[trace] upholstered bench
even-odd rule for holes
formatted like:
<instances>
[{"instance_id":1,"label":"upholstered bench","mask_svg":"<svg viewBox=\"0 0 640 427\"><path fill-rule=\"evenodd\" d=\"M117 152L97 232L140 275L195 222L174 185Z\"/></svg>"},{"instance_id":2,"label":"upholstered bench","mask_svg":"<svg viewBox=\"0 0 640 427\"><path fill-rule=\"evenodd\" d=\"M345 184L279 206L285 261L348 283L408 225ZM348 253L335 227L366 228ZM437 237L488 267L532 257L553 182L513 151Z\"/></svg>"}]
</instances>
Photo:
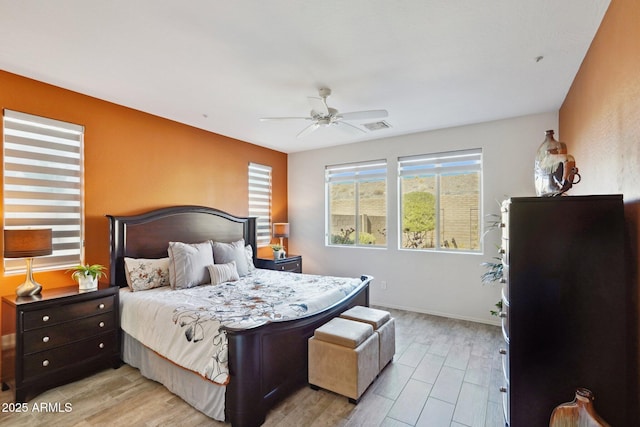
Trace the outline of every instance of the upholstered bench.
<instances>
[{"instance_id":1,"label":"upholstered bench","mask_svg":"<svg viewBox=\"0 0 640 427\"><path fill-rule=\"evenodd\" d=\"M351 320L363 322L371 325L379 336L379 371L381 372L392 359L395 353L395 319L391 317L389 312L382 310L360 306L356 306L341 314L340 317Z\"/></svg>"},{"instance_id":2,"label":"upholstered bench","mask_svg":"<svg viewBox=\"0 0 640 427\"><path fill-rule=\"evenodd\" d=\"M316 330L308 342L309 352L308 360L309 364L308 378L310 386L314 389L323 388L348 397L351 403L357 404L362 395L379 373L379 338L371 325L341 318L334 318Z\"/></svg>"}]
</instances>

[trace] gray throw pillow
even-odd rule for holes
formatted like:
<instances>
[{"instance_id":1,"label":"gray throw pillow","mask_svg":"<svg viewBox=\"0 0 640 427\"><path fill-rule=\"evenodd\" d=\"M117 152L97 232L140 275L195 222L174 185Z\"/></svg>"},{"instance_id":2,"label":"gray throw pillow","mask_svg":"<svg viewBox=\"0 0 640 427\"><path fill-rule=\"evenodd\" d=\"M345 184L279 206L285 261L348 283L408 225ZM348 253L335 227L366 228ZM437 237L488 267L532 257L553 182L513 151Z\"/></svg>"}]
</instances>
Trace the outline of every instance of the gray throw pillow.
<instances>
[{"instance_id":1,"label":"gray throw pillow","mask_svg":"<svg viewBox=\"0 0 640 427\"><path fill-rule=\"evenodd\" d=\"M249 271L245 250L245 244L244 239L231 243L213 242L213 256L215 264L225 264L235 260L237 270L240 277L247 275Z\"/></svg>"},{"instance_id":2,"label":"gray throw pillow","mask_svg":"<svg viewBox=\"0 0 640 427\"><path fill-rule=\"evenodd\" d=\"M211 241L201 243L189 244L178 242L170 242L168 252L170 260L169 265L169 277L171 288L176 289L189 288L203 284L210 283L210 276L207 266L214 263Z\"/></svg>"}]
</instances>

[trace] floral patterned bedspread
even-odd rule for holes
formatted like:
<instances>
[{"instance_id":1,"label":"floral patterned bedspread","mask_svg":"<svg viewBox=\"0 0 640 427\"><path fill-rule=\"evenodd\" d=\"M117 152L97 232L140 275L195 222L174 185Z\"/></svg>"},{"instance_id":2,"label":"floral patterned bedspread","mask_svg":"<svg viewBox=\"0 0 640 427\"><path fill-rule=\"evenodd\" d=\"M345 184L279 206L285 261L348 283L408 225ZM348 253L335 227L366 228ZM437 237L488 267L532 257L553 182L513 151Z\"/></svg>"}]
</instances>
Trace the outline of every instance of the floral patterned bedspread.
<instances>
[{"instance_id":1,"label":"floral patterned bedspread","mask_svg":"<svg viewBox=\"0 0 640 427\"><path fill-rule=\"evenodd\" d=\"M352 293L363 282L358 278L344 278L283 272L257 269L238 281L224 283L217 285L205 285L187 289L173 290L167 286L133 293L127 287L120 290L121 312L121 329L155 352L177 364L220 384L226 384L228 380L227 340L225 332L219 329L221 325L237 328L248 328L272 321L285 320L305 316L326 308Z\"/></svg>"}]
</instances>

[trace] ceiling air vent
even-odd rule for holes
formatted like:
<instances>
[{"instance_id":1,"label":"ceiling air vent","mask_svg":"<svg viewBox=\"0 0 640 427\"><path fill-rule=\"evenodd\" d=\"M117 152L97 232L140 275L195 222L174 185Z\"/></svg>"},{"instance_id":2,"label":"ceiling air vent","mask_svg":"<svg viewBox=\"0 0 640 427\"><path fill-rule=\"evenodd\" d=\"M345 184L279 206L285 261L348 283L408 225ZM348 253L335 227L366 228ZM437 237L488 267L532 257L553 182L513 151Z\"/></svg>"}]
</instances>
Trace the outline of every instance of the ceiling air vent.
<instances>
[{"instance_id":1,"label":"ceiling air vent","mask_svg":"<svg viewBox=\"0 0 640 427\"><path fill-rule=\"evenodd\" d=\"M375 131L389 128L391 127L387 122L383 121L377 121L379 122L375 122L363 124L363 126L369 130L370 131Z\"/></svg>"}]
</instances>

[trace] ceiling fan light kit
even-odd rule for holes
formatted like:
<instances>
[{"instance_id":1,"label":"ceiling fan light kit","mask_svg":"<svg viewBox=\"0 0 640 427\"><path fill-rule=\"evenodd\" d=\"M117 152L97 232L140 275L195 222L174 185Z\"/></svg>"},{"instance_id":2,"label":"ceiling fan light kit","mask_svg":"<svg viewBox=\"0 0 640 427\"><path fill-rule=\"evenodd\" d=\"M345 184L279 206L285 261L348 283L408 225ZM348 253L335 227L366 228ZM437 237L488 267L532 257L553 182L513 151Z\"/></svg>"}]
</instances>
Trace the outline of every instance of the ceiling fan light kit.
<instances>
[{"instance_id":1,"label":"ceiling fan light kit","mask_svg":"<svg viewBox=\"0 0 640 427\"><path fill-rule=\"evenodd\" d=\"M363 133L367 133L361 128L347 121L355 121L372 120L386 118L388 114L387 110L371 110L340 113L337 109L329 107L326 100L331 94L331 89L327 88L319 88L319 97L308 97L308 101L311 107L310 113L308 117L265 117L260 119L261 121L282 120L311 120L313 122L298 133L297 137L302 137L311 133L321 127L326 127L332 125L346 126ZM386 126L378 129L391 127L385 122Z\"/></svg>"}]
</instances>

